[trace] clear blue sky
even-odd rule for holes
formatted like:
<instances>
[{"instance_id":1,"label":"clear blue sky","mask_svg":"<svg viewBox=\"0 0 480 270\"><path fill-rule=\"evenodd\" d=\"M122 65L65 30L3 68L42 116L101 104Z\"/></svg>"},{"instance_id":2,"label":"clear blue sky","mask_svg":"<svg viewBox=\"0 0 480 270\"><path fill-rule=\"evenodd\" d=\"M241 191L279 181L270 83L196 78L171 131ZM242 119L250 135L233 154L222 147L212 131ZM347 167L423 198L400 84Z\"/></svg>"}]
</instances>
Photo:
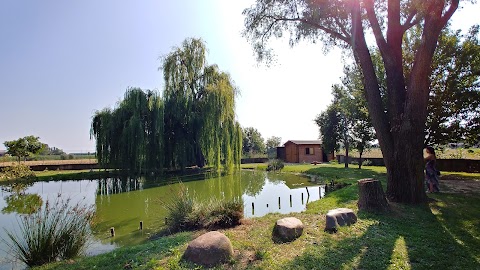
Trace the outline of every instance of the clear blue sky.
<instances>
[{"instance_id":1,"label":"clear blue sky","mask_svg":"<svg viewBox=\"0 0 480 270\"><path fill-rule=\"evenodd\" d=\"M245 128L251 126L258 129L264 137L280 136L283 142L290 139L316 139L319 131L312 120L331 102L330 88L332 84L339 82L343 66L339 51L333 51L325 56L320 45L302 44L292 49L284 42L275 42L274 47L278 55L278 65L271 67L257 66L250 46L240 34L243 26L242 10L253 4L254 0L238 1L212 0L139 1L97 0L67 1L55 0L33 1L1 0L0 8L0 149L5 149L2 142L29 135L39 136L41 141L69 152L82 152L93 151L95 142L89 138L90 122L94 111L113 106L121 99L127 87L137 87L162 90L162 73L157 70L161 63L158 58L189 37L203 38L209 50L208 61L219 65L220 69L230 73L242 93L237 100L236 112L240 123ZM480 4L474 4L454 15L453 27L466 29L473 24L480 9Z\"/></svg>"}]
</instances>

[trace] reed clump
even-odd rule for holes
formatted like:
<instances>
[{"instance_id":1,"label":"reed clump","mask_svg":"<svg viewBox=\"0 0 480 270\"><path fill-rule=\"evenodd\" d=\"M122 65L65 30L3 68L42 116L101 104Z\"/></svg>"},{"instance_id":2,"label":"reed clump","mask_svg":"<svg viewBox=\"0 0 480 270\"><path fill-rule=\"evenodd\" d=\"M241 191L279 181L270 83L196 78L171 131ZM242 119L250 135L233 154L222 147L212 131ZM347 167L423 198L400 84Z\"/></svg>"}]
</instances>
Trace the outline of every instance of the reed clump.
<instances>
[{"instance_id":1,"label":"reed clump","mask_svg":"<svg viewBox=\"0 0 480 270\"><path fill-rule=\"evenodd\" d=\"M92 208L83 205L79 203L72 205L70 199L63 200L57 199L52 203L48 200L38 211L32 214L23 216L18 220L19 232L15 231L7 231L8 240L4 240L10 248L13 255L15 257L30 267L42 265L54 261L74 258L82 253L91 235L90 225L94 216L94 212Z\"/></svg>"}]
</instances>

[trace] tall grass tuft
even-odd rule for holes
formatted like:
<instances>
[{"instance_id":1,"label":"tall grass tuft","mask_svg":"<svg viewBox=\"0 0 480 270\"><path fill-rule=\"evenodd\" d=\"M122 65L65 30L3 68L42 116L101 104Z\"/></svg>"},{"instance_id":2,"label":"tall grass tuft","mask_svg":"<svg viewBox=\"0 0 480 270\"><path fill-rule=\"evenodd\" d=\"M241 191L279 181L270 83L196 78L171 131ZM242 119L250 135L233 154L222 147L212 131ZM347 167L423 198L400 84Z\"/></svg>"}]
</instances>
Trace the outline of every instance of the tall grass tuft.
<instances>
[{"instance_id":1,"label":"tall grass tuft","mask_svg":"<svg viewBox=\"0 0 480 270\"><path fill-rule=\"evenodd\" d=\"M171 231L182 231L186 230L195 229L200 226L194 222L193 216L195 205L195 199L189 195L188 189L181 183L177 196L170 200L170 202L165 203L165 207L167 210L167 215L166 220L167 225Z\"/></svg>"},{"instance_id":2,"label":"tall grass tuft","mask_svg":"<svg viewBox=\"0 0 480 270\"><path fill-rule=\"evenodd\" d=\"M35 213L23 216L18 220L20 234L9 231L6 232L10 242L5 240L15 257L26 264L31 267L41 265L58 260L67 259L75 257L82 253L91 234L90 225L94 215L92 208L83 206L79 202L75 205L70 205L70 199L64 200L56 199L52 206L47 199L44 207Z\"/></svg>"},{"instance_id":3,"label":"tall grass tuft","mask_svg":"<svg viewBox=\"0 0 480 270\"><path fill-rule=\"evenodd\" d=\"M215 228L223 228L232 227L238 225L243 217L243 201L240 199L234 199L229 201L218 199L212 199L207 202L201 202L193 195L189 194L188 189L182 184L177 196L176 196L169 202L164 203L167 210L167 227L170 232L174 232L199 229L202 228L210 229Z\"/></svg>"}]
</instances>

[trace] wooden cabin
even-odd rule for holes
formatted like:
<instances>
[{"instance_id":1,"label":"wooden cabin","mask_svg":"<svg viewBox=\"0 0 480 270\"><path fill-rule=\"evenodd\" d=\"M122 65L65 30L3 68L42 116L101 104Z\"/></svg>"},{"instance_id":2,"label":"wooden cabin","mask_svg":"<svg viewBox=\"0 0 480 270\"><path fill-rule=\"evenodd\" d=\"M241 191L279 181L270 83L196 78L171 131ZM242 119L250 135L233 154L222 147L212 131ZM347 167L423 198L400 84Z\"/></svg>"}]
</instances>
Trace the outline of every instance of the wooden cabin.
<instances>
[{"instance_id":1,"label":"wooden cabin","mask_svg":"<svg viewBox=\"0 0 480 270\"><path fill-rule=\"evenodd\" d=\"M304 163L323 162L323 154L320 140L311 140L307 141L299 140L289 140L284 144L285 150L285 162L292 163Z\"/></svg>"}]
</instances>

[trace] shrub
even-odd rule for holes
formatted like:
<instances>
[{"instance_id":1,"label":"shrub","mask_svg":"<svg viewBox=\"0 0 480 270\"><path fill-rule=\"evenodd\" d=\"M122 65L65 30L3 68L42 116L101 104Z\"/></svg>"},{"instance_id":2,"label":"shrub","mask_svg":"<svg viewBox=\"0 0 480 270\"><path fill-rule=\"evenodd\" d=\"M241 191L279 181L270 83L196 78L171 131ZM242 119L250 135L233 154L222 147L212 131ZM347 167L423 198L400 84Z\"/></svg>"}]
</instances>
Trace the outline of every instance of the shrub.
<instances>
[{"instance_id":1,"label":"shrub","mask_svg":"<svg viewBox=\"0 0 480 270\"><path fill-rule=\"evenodd\" d=\"M273 159L269 161L268 165L266 170L269 171L273 171L282 170L284 167L284 162L281 160L277 159Z\"/></svg>"},{"instance_id":2,"label":"shrub","mask_svg":"<svg viewBox=\"0 0 480 270\"><path fill-rule=\"evenodd\" d=\"M217 199L213 199L207 204L203 204L203 208L207 210L206 212L207 214L203 216L202 227L207 228L226 228L235 226L240 224L240 221L243 217L243 202L240 200L232 200L228 201Z\"/></svg>"},{"instance_id":3,"label":"shrub","mask_svg":"<svg viewBox=\"0 0 480 270\"><path fill-rule=\"evenodd\" d=\"M0 174L0 180L14 180L18 179L29 180L33 180L36 178L35 174L30 168L30 167L24 164L17 164L7 167L5 167Z\"/></svg>"},{"instance_id":4,"label":"shrub","mask_svg":"<svg viewBox=\"0 0 480 270\"><path fill-rule=\"evenodd\" d=\"M372 165L372 161L367 159L362 162L362 166L371 166Z\"/></svg>"},{"instance_id":5,"label":"shrub","mask_svg":"<svg viewBox=\"0 0 480 270\"><path fill-rule=\"evenodd\" d=\"M52 206L47 199L45 206L35 213L28 215L22 216L19 221L20 235L7 230L7 235L11 242L5 241L12 251L12 254L30 267L41 265L58 260L69 259L77 256L82 253L86 243L92 233L89 226L93 218L94 213L92 209L78 204L72 206L69 199L67 200L56 200Z\"/></svg>"},{"instance_id":6,"label":"shrub","mask_svg":"<svg viewBox=\"0 0 480 270\"><path fill-rule=\"evenodd\" d=\"M193 216L195 201L193 197L189 195L188 189L182 184L180 184L180 189L177 195L173 197L170 202L164 204L167 211L166 221L167 225L171 231L180 231L198 228L197 222L193 222Z\"/></svg>"},{"instance_id":7,"label":"shrub","mask_svg":"<svg viewBox=\"0 0 480 270\"><path fill-rule=\"evenodd\" d=\"M234 199L234 200L227 201L218 199L212 199L205 203L199 202L195 196L189 194L188 189L182 184L177 196L169 202L165 203L165 207L167 210L167 227L170 232L174 232L204 228L210 229L213 228L225 228L234 226L240 224L240 221L243 217L243 201Z\"/></svg>"}]
</instances>

